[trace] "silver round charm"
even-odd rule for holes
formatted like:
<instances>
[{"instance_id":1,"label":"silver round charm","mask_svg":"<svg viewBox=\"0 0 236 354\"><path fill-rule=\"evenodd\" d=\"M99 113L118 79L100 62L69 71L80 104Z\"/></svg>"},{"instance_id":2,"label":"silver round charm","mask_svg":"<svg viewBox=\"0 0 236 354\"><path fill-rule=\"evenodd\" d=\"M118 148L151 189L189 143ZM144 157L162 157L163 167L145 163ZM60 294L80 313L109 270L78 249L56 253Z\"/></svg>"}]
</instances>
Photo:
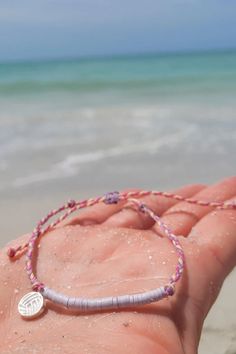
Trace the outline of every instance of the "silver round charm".
<instances>
[{"instance_id":1,"label":"silver round charm","mask_svg":"<svg viewBox=\"0 0 236 354\"><path fill-rule=\"evenodd\" d=\"M44 298L41 293L32 291L23 296L20 301L18 305L18 310L21 316L26 319L30 319L34 318L38 316L43 312L45 305Z\"/></svg>"}]
</instances>

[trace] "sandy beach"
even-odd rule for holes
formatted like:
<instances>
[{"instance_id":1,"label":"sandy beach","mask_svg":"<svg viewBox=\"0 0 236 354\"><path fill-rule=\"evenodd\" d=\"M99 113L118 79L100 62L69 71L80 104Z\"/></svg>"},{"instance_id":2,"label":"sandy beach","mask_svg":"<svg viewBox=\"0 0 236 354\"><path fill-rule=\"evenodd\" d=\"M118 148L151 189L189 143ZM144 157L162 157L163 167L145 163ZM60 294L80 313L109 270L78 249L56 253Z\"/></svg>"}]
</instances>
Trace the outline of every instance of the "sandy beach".
<instances>
[{"instance_id":1,"label":"sandy beach","mask_svg":"<svg viewBox=\"0 0 236 354\"><path fill-rule=\"evenodd\" d=\"M157 58L109 61L46 63L2 66L3 75L0 79L0 201L0 248L9 241L32 230L36 222L50 210L70 199L80 199L101 195L108 191L130 188L169 190L187 184L197 183L212 184L228 176L235 175L236 123L235 115L236 71L235 64L236 54L197 55ZM206 321L199 349L199 354L236 354L236 307L233 294L236 290L236 272L234 271L225 282L220 295Z\"/></svg>"}]
</instances>

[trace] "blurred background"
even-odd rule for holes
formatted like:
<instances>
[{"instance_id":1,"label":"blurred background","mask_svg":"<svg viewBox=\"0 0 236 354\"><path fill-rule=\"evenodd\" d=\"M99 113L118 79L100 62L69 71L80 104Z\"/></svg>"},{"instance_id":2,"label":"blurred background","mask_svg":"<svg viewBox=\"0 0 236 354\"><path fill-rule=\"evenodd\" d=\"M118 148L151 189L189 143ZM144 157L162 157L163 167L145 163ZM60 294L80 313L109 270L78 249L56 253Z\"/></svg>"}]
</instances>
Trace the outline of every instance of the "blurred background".
<instances>
[{"instance_id":1,"label":"blurred background","mask_svg":"<svg viewBox=\"0 0 236 354\"><path fill-rule=\"evenodd\" d=\"M29 232L40 217L69 198L80 198L96 196L110 190L118 190L131 187L166 190L189 183L212 183L226 176L235 175L236 127L236 28L235 24L236 4L234 0L165 0L127 1L97 0L43 0L36 2L27 0L7 2L0 0L0 239L0 246L24 233ZM200 353L223 354L236 354L236 323L233 317L235 306L228 300L232 279L225 286L220 299L206 325L200 348Z\"/></svg>"}]
</instances>

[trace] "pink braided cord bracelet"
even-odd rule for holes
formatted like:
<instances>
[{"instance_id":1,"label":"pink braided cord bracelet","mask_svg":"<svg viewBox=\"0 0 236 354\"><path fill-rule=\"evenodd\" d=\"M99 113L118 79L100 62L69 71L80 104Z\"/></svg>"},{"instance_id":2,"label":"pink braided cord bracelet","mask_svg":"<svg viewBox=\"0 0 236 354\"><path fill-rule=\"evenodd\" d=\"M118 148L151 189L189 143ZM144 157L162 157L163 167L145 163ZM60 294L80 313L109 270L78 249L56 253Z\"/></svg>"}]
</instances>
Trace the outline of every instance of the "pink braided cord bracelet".
<instances>
[{"instance_id":1,"label":"pink braided cord bracelet","mask_svg":"<svg viewBox=\"0 0 236 354\"><path fill-rule=\"evenodd\" d=\"M24 252L27 248L26 257L26 268L27 274L31 282L33 291L25 295L19 302L18 309L23 318L34 318L42 312L45 306L45 298L57 304L65 307L69 309L77 309L81 311L95 311L124 308L156 302L164 298L174 295L175 285L181 277L184 267L184 253L180 243L178 237L174 235L168 226L145 204L141 201L133 198L138 198L150 195L162 196L202 206L224 209L236 209L236 204L227 202L202 201L184 197L175 194L157 191L135 191L131 192L114 192L108 193L104 196L80 201L71 200L57 209L55 209L48 213L46 217L40 220L30 236L29 242L16 248L9 248L7 253L10 258L14 258L17 253ZM53 228L76 210L91 206L101 202L108 204L115 204L122 200L131 202L133 205L137 206L139 211L148 215L156 222L172 244L178 257L175 272L170 278L168 283L158 288L146 292L115 296L96 298L70 297L54 291L38 280L33 271L32 259L35 246L38 237L43 235ZM64 210L66 210L65 214L61 216L43 229L42 227L47 223L49 219Z\"/></svg>"}]
</instances>

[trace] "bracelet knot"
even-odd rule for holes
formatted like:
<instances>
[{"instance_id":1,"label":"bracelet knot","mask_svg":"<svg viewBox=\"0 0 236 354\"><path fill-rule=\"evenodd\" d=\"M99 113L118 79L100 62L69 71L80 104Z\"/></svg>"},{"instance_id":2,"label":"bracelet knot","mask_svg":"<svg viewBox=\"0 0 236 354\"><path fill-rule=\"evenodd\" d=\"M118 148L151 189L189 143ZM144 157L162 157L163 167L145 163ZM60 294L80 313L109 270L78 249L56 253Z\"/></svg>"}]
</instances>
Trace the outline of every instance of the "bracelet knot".
<instances>
[{"instance_id":1,"label":"bracelet knot","mask_svg":"<svg viewBox=\"0 0 236 354\"><path fill-rule=\"evenodd\" d=\"M68 205L69 208L73 208L76 204L76 201L74 200L69 200L67 205Z\"/></svg>"},{"instance_id":2,"label":"bracelet knot","mask_svg":"<svg viewBox=\"0 0 236 354\"><path fill-rule=\"evenodd\" d=\"M165 285L164 289L167 296L173 296L175 291L175 287L174 284L170 284L166 286Z\"/></svg>"},{"instance_id":3,"label":"bracelet knot","mask_svg":"<svg viewBox=\"0 0 236 354\"><path fill-rule=\"evenodd\" d=\"M32 287L33 290L35 291L39 291L43 289L45 285L43 283L39 282L35 283L34 283Z\"/></svg>"},{"instance_id":4,"label":"bracelet knot","mask_svg":"<svg viewBox=\"0 0 236 354\"><path fill-rule=\"evenodd\" d=\"M139 205L139 210L143 213L147 212L146 211L146 207L145 204L141 203Z\"/></svg>"},{"instance_id":5,"label":"bracelet knot","mask_svg":"<svg viewBox=\"0 0 236 354\"><path fill-rule=\"evenodd\" d=\"M118 191L113 191L115 192L110 192L105 195L104 203L107 204L117 204L120 199L120 195Z\"/></svg>"}]
</instances>

